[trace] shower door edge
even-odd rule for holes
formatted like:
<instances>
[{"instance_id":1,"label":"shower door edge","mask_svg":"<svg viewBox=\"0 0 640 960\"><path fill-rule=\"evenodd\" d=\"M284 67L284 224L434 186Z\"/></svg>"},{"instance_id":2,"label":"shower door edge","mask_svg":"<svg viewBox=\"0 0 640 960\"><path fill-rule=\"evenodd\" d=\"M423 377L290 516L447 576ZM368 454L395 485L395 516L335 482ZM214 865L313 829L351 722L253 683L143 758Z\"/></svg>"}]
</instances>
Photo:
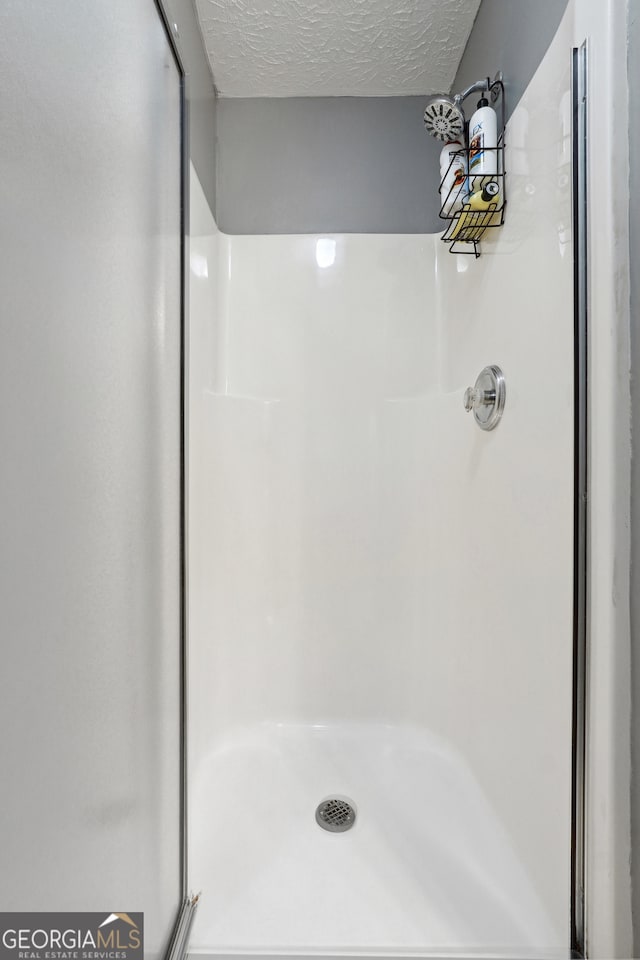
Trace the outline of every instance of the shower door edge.
<instances>
[{"instance_id":1,"label":"shower door edge","mask_svg":"<svg viewBox=\"0 0 640 960\"><path fill-rule=\"evenodd\" d=\"M588 325L588 241L587 150L588 138L587 117L588 45L586 40L579 46L573 47L571 67L572 127L572 210L574 309L574 559L573 622L572 764L571 873L571 956L586 957L586 885L585 856L586 828L585 805L587 654L588 618L588 557L589 541L588 518L588 369L587 365Z\"/></svg>"},{"instance_id":2,"label":"shower door edge","mask_svg":"<svg viewBox=\"0 0 640 960\"><path fill-rule=\"evenodd\" d=\"M180 625L179 647L180 675L178 680L180 688L180 784L180 821L179 825L180 865L180 897L170 939L165 954L166 960L180 960L186 953L190 931L199 898L188 896L187 795L187 655L187 583L188 579L187 560L187 520L186 516L187 464L187 411L186 392L188 388L186 371L187 349L188 283L187 262L187 239L189 228L189 124L186 70L172 28L171 21L164 0L153 0L162 24L180 78L180 388L180 491L179 495L180 525Z\"/></svg>"}]
</instances>

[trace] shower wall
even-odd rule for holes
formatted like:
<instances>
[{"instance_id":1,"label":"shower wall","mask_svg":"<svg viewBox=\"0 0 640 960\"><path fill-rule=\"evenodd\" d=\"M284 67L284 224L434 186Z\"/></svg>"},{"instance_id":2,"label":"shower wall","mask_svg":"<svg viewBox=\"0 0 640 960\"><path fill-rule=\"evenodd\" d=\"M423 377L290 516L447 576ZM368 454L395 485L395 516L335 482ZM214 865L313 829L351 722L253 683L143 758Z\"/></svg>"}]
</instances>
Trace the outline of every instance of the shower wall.
<instances>
[{"instance_id":1,"label":"shower wall","mask_svg":"<svg viewBox=\"0 0 640 960\"><path fill-rule=\"evenodd\" d=\"M398 456L395 409L401 409L399 422L416 419L437 375L436 327L424 321L435 298L434 238L369 236L237 238L219 236L220 288L216 368L209 371L208 391L202 399L203 441L212 467L199 537L218 546L208 557L207 623L213 637L228 636L229 643L211 643L207 671L211 702L206 720L210 736L232 726L268 719L391 718L403 709L406 627L401 618L415 613L406 609L402 576L422 577L421 563L414 571L397 544L396 470L403 474L409 465ZM422 544L421 529L410 535L413 545ZM243 677L240 687L228 683L228 677ZM429 443L434 459L438 445Z\"/></svg>"},{"instance_id":2,"label":"shower wall","mask_svg":"<svg viewBox=\"0 0 640 960\"><path fill-rule=\"evenodd\" d=\"M459 871L473 873L479 891L502 910L516 946L567 955L570 908L573 462L573 345L569 57L574 21L569 13L510 121L508 138L509 202L505 227L484 242L482 257L452 256L436 235L368 235L228 236L202 223L203 237L192 238L191 443L191 883L205 893L193 949L332 948L321 930L290 922L292 942L261 940L254 909L238 934L205 919L207 892L217 889L208 864L217 857L208 824L207 799L226 789L211 771L221 758L233 766L237 798L248 791L241 765L266 766L263 783L287 777L294 756L293 779L304 780L315 739L333 731L333 758L360 767L369 754L380 763L379 789L398 756L437 756L473 799L443 831ZM462 408L463 392L487 363L499 363L507 378L507 407L497 431L483 434ZM462 926L456 946L488 948L459 917L454 868L447 905ZM452 942L417 927L403 949L434 949ZM244 836L226 889L238 883L243 859L251 867L251 845ZM398 941L358 942L346 932L333 946L397 948ZM318 801L334 787L314 773ZM247 837L257 816L245 795ZM488 823L489 848L476 842Z\"/></svg>"}]
</instances>

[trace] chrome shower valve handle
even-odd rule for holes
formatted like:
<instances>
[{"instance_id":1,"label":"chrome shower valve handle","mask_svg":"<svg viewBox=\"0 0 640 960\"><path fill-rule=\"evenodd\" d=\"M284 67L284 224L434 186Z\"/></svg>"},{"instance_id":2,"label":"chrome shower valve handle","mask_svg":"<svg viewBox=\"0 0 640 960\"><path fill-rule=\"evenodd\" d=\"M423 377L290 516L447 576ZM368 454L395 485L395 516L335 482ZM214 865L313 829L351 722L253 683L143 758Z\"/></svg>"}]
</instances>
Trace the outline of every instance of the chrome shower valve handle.
<instances>
[{"instance_id":1,"label":"chrome shower valve handle","mask_svg":"<svg viewBox=\"0 0 640 960\"><path fill-rule=\"evenodd\" d=\"M487 431L496 428L504 409L506 393L506 387L504 375L499 367L495 365L491 365L484 368L479 375L474 387L468 387L465 392L463 401L465 410L469 412L473 411L476 422L480 428Z\"/></svg>"},{"instance_id":2,"label":"chrome shower valve handle","mask_svg":"<svg viewBox=\"0 0 640 960\"><path fill-rule=\"evenodd\" d=\"M467 412L478 408L483 405L495 404L495 397L496 395L494 390L480 390L476 388L468 387L465 392L464 399L464 407Z\"/></svg>"}]
</instances>

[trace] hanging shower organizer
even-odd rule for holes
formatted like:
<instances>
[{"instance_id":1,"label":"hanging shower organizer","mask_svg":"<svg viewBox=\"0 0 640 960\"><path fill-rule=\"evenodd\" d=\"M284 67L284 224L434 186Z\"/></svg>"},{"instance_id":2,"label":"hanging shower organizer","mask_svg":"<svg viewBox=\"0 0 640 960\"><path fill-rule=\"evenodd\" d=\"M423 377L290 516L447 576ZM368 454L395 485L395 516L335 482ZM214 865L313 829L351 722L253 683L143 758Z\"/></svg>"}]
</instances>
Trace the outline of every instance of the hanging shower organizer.
<instances>
[{"instance_id":1,"label":"hanging shower organizer","mask_svg":"<svg viewBox=\"0 0 640 960\"><path fill-rule=\"evenodd\" d=\"M505 110L504 85L500 75L492 82L487 82L490 103L498 113L498 139L496 148L484 148L485 153L496 153L496 173L484 175L465 174L461 182L454 182L444 198L439 215L441 219L448 221L448 225L441 239L448 244L450 253L480 256L479 242L487 229L499 227L503 224L506 205L506 190L504 160ZM458 165L460 156L464 159L465 170L469 171L474 152L470 146L453 153L451 162L440 184L441 191L453 168ZM469 143L467 122L465 126L466 142ZM481 204L482 209L474 209L472 204ZM500 100L499 109L495 106Z\"/></svg>"}]
</instances>

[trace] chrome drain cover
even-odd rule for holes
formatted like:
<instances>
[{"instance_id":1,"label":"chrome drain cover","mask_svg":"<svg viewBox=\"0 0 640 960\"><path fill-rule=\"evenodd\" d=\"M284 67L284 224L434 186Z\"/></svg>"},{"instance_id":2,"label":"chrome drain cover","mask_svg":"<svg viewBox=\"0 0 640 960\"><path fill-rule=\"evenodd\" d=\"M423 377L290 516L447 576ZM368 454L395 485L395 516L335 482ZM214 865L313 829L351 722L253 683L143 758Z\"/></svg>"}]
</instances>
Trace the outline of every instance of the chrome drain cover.
<instances>
[{"instance_id":1,"label":"chrome drain cover","mask_svg":"<svg viewBox=\"0 0 640 960\"><path fill-rule=\"evenodd\" d=\"M354 806L348 801L342 798L336 797L332 797L325 800L318 805L315 815L318 825L329 832L344 832L350 829L354 824L356 817L356 811Z\"/></svg>"}]
</instances>

